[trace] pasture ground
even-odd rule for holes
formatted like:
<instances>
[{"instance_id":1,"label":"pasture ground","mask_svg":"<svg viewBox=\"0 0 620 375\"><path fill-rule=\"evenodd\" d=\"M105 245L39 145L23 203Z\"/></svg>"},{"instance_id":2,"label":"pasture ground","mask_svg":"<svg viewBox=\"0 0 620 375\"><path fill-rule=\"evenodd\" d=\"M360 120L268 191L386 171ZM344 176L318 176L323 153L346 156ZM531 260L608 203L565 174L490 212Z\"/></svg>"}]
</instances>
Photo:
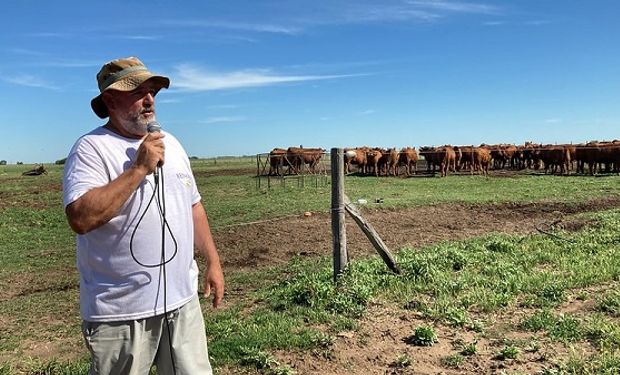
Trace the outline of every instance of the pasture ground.
<instances>
[{"instance_id":1,"label":"pasture ground","mask_svg":"<svg viewBox=\"0 0 620 375\"><path fill-rule=\"evenodd\" d=\"M227 292L223 308L215 312L203 301L214 362L220 374L264 373L271 374L350 374L523 373L596 373L608 370L620 371L620 330L618 323L620 296L616 298L620 271L599 272L601 277L579 282L573 281L575 269L553 268L556 257L537 262L522 276L519 268L533 249L540 249L539 257L557 253L557 260L574 251L575 262L595 272L601 264L593 250L590 266L570 241L597 243L586 235L603 227L601 245L613 266L619 257L616 209L620 207L620 182L616 176L592 177L533 176L499 172L487 179L479 176L399 179L366 177L347 177L347 191L353 200L367 198L363 213L402 263L428 266L427 271L407 268L407 275L422 273L403 285L383 267L362 232L347 219L347 237L352 265L351 278L373 276L362 285L371 285L379 278L381 286L342 304L343 308L319 312L330 284L329 266L331 250L329 207L329 187L256 190L249 161L233 159L228 161L194 163L197 180L209 214L227 278ZM64 220L60 199L60 168L51 166L49 176L21 177L15 166L0 170L0 234L3 238L0 277L0 374L85 374L85 354L79 333L78 280L74 265L74 239ZM429 327L439 338L433 346L417 346L410 341L416 327ZM445 275L420 256L461 259ZM291 303L283 304L300 275L311 279L315 289L294 289ZM534 274L546 276L542 296L525 280ZM489 274L489 279L478 279L455 267L479 266L474 273ZM439 289L426 289L452 279L451 300ZM518 282L496 292L503 271L507 280L519 274ZM477 282L495 290L487 296L477 289ZM508 256L499 260L492 257L506 247ZM508 268L487 268L501 263ZM383 204L373 203L376 198L383 198ZM271 299L280 295L281 305Z\"/></svg>"}]
</instances>

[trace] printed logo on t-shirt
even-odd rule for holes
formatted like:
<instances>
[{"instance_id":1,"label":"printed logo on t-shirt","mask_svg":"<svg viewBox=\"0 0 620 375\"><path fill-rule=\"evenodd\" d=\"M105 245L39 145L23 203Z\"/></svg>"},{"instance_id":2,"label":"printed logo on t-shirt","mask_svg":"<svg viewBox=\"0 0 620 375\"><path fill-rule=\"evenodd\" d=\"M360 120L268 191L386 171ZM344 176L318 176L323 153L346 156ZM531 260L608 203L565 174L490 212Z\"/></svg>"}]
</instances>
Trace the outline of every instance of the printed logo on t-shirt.
<instances>
[{"instance_id":1,"label":"printed logo on t-shirt","mask_svg":"<svg viewBox=\"0 0 620 375\"><path fill-rule=\"evenodd\" d=\"M190 187L192 186L192 179L190 175L186 173L177 173L176 175L179 180L182 183L187 186Z\"/></svg>"}]
</instances>

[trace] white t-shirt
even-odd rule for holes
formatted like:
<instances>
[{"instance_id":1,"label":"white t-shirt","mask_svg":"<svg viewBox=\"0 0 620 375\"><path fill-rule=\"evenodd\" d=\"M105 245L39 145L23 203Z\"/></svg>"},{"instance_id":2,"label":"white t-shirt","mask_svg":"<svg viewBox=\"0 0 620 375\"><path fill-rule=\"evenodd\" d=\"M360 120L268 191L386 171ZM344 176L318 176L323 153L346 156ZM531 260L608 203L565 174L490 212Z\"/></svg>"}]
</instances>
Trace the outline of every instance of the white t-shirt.
<instances>
[{"instance_id":1,"label":"white t-shirt","mask_svg":"<svg viewBox=\"0 0 620 375\"><path fill-rule=\"evenodd\" d=\"M132 256L130 246L136 259L143 264L158 265L162 260L162 225L165 230L165 259L174 258L165 265L166 281L166 299L168 311L180 307L197 294L198 269L193 256L194 246L192 206L201 201L186 153L180 144L171 134L164 132L165 162L160 180L164 187L165 216L168 226L164 225L157 204L157 195L147 210L147 205L154 191L154 178L152 174L147 177L122 207L118 215L102 226L83 235L77 235L77 265L80 275L80 306L82 318L88 321L116 321L140 319L162 314L164 310L164 297L163 270L158 266L150 268L139 265ZM138 148L142 141L123 137L101 126L78 139L70 152L64 168L63 197L65 207L93 188L103 186L115 179L131 166Z\"/></svg>"}]
</instances>

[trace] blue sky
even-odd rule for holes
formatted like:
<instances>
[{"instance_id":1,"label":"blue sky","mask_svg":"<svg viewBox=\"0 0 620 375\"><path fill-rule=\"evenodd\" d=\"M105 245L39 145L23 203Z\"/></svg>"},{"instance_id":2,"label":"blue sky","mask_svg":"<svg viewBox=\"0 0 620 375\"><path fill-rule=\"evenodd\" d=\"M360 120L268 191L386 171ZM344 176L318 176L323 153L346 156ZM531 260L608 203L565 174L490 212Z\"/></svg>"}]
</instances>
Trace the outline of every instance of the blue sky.
<instances>
[{"instance_id":1,"label":"blue sky","mask_svg":"<svg viewBox=\"0 0 620 375\"><path fill-rule=\"evenodd\" d=\"M536 141L548 144L620 138L620 21L620 0L549 0L473 1L461 0L221 1L39 1L23 0L6 2L0 15L0 127L0 158L12 163L52 162L65 157L77 137L104 123L90 110L90 100L98 94L95 77L102 64L117 57L138 56L153 71L171 77L171 89L160 92L156 104L159 123L179 138L191 156L249 155L294 145L324 148L367 145L389 147Z\"/></svg>"}]
</instances>

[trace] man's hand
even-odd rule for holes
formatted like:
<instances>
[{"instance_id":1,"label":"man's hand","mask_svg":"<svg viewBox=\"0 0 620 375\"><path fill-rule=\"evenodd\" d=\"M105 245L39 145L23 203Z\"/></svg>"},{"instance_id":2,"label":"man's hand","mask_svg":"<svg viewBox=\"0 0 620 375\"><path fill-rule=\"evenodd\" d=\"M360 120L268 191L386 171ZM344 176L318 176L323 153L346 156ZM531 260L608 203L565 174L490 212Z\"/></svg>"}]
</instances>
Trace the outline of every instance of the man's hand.
<instances>
[{"instance_id":1,"label":"man's hand","mask_svg":"<svg viewBox=\"0 0 620 375\"><path fill-rule=\"evenodd\" d=\"M160 132L155 132L153 133L149 133L144 137L142 142L137 151L133 166L135 168L142 169L147 174L153 173L158 165L162 166L164 162L165 148L163 139L165 135Z\"/></svg>"},{"instance_id":2,"label":"man's hand","mask_svg":"<svg viewBox=\"0 0 620 375\"><path fill-rule=\"evenodd\" d=\"M220 305L224 294L224 278L219 257L210 229L206 213L202 204L199 202L192 206L192 216L194 224L194 235L195 247L201 251L206 261L206 266L204 280L204 295L206 298L210 296L212 291L214 292L213 307L216 308Z\"/></svg>"},{"instance_id":3,"label":"man's hand","mask_svg":"<svg viewBox=\"0 0 620 375\"><path fill-rule=\"evenodd\" d=\"M216 264L208 264L205 271L204 286L204 297L207 298L210 296L212 291L214 292L213 303L213 307L215 308L219 307L224 295L224 278L222 270L219 262Z\"/></svg>"}]
</instances>

